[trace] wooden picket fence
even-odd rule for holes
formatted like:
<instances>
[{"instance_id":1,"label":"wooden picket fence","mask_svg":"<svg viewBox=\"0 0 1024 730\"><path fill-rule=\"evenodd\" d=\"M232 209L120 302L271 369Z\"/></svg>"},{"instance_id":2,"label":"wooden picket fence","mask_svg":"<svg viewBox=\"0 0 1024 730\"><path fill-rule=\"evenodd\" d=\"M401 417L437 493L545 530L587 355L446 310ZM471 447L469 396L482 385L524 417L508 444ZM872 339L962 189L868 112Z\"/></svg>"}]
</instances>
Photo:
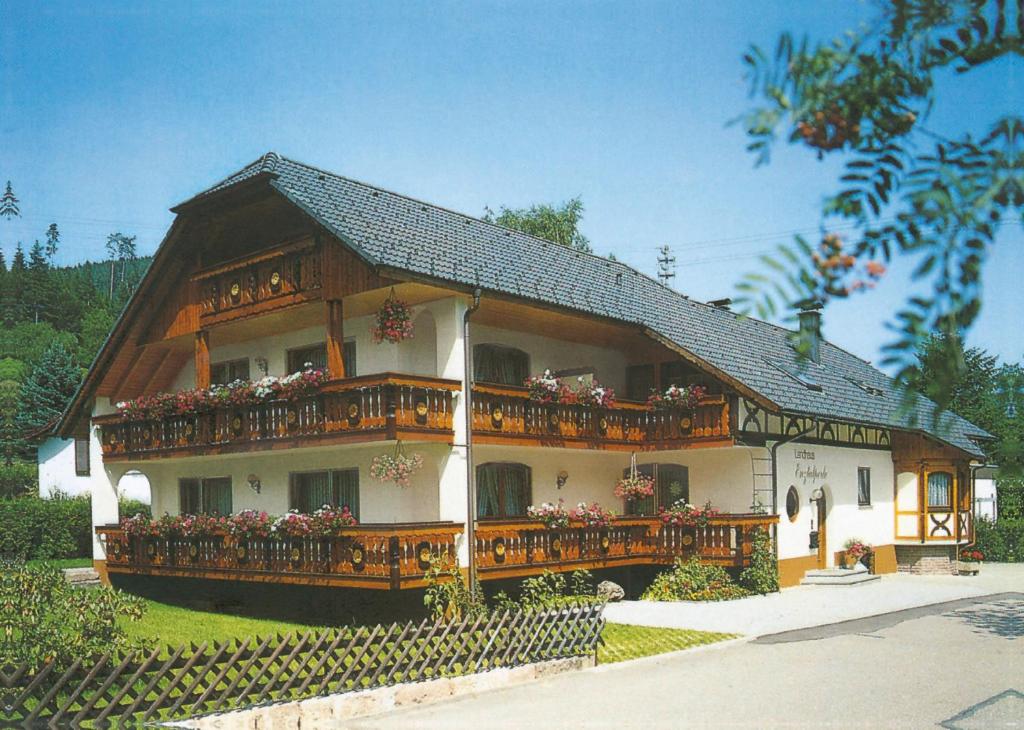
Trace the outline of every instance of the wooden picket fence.
<instances>
[{"instance_id":1,"label":"wooden picket fence","mask_svg":"<svg viewBox=\"0 0 1024 730\"><path fill-rule=\"evenodd\" d=\"M25 666L0 667L0 727L106 727L178 719L271 703L424 680L595 653L604 623L602 604L584 604L550 609L508 611L451 622L424 622L333 629L297 634L141 651L77 661L62 672L49 665L36 672Z\"/></svg>"}]
</instances>

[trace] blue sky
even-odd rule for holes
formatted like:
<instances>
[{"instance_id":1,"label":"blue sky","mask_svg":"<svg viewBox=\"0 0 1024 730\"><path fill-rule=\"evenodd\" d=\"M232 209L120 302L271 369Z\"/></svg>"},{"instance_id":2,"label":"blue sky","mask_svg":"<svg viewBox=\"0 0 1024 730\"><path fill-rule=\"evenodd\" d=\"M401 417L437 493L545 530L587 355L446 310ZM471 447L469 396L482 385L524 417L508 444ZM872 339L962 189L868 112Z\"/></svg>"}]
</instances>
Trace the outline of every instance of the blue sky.
<instances>
[{"instance_id":1,"label":"blue sky","mask_svg":"<svg viewBox=\"0 0 1024 730\"><path fill-rule=\"evenodd\" d=\"M581 196L587 208L583 229L595 247L653 275L658 245L671 245L678 261L675 288L701 300L729 296L743 274L758 268L757 256L797 232L817 233L821 198L834 189L837 161L818 162L806 149L779 147L770 166L755 169L740 129L725 124L748 106L740 56L750 42L769 46L783 29L829 37L873 15L871 5L857 2L692 2L264 3L61 3L5 3L0 26L0 181L12 179L24 217L0 223L0 244L8 260L18 239L30 244L55 220L63 232L62 264L100 257L108 232L137 234L140 252L152 253L171 219L169 208L268 150L468 213ZM986 265L983 313L969 341L1014 362L1024 353L1017 282L1024 269L1024 240L1019 225L1007 227ZM1018 77L1008 61L944 83L929 126L957 131L1021 108ZM828 338L872 361L890 336L883 327L909 290L909 264L897 265L875 292L829 307L824 324Z\"/></svg>"}]
</instances>

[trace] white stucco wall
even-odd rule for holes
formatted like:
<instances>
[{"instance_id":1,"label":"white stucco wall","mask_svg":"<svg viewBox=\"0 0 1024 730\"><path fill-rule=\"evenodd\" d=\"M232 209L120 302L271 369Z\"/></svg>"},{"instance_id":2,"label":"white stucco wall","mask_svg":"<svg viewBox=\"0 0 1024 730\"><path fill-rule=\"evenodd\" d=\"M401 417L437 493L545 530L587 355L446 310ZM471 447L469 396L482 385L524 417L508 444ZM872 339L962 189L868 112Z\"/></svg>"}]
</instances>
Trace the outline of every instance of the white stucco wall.
<instances>
[{"instance_id":1,"label":"white stucco wall","mask_svg":"<svg viewBox=\"0 0 1024 730\"><path fill-rule=\"evenodd\" d=\"M39 445L37 454L40 496L49 497L58 491L69 496L76 496L90 494L93 482L93 475L83 476L77 475L75 465L75 439L48 438ZM115 486L121 497L146 502L150 501L149 485L145 478L139 475L129 473L124 475ZM91 453L90 462L96 464Z\"/></svg>"},{"instance_id":2,"label":"white stucco wall","mask_svg":"<svg viewBox=\"0 0 1024 730\"><path fill-rule=\"evenodd\" d=\"M890 451L812 445L793 444L780 447L778 455L779 544L779 558L788 558L815 554L808 546L812 517L817 522L817 508L808 501L812 490L820 487L825 492L827 508L826 531L828 559L831 565L833 553L842 549L848 539L855 537L875 545L885 545L894 543L893 466ZM871 506L858 506L857 494L858 467L871 468ZM785 497L790 486L796 486L799 496L800 510L795 520L791 522L785 512Z\"/></svg>"},{"instance_id":3,"label":"white stucco wall","mask_svg":"<svg viewBox=\"0 0 1024 730\"><path fill-rule=\"evenodd\" d=\"M983 477L979 475L974 481L974 517L981 519L996 520L998 516L997 483L995 479L990 477Z\"/></svg>"}]
</instances>

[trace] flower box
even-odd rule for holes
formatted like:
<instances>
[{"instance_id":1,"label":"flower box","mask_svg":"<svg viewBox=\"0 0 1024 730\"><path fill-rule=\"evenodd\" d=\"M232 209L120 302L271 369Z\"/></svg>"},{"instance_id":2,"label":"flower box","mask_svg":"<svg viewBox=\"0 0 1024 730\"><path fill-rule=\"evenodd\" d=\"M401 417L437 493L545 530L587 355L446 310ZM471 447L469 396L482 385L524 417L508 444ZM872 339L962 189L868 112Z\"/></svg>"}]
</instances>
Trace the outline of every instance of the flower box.
<instances>
[{"instance_id":1,"label":"flower box","mask_svg":"<svg viewBox=\"0 0 1024 730\"><path fill-rule=\"evenodd\" d=\"M957 575L976 575L980 572L981 563L980 561L957 561L956 564Z\"/></svg>"}]
</instances>

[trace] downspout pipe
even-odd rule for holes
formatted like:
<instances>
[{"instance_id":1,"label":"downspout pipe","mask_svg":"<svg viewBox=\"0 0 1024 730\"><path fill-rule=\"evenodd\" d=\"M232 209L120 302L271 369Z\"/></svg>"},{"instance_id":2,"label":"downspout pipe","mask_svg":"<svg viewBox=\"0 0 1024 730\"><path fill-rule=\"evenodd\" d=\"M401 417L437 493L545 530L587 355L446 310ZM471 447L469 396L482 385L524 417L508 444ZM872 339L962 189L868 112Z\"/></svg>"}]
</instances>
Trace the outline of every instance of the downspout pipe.
<instances>
[{"instance_id":1,"label":"downspout pipe","mask_svg":"<svg viewBox=\"0 0 1024 730\"><path fill-rule=\"evenodd\" d=\"M481 288L475 288L473 294L472 304L465 312L463 318L464 369L462 387L464 409L465 431L464 441L465 445L467 475L466 479L467 501L466 539L468 550L468 569L469 587L471 594L476 594L477 582L475 552L475 523L477 508L472 446L472 375L473 371L472 348L470 336L470 317L480 308Z\"/></svg>"}]
</instances>

